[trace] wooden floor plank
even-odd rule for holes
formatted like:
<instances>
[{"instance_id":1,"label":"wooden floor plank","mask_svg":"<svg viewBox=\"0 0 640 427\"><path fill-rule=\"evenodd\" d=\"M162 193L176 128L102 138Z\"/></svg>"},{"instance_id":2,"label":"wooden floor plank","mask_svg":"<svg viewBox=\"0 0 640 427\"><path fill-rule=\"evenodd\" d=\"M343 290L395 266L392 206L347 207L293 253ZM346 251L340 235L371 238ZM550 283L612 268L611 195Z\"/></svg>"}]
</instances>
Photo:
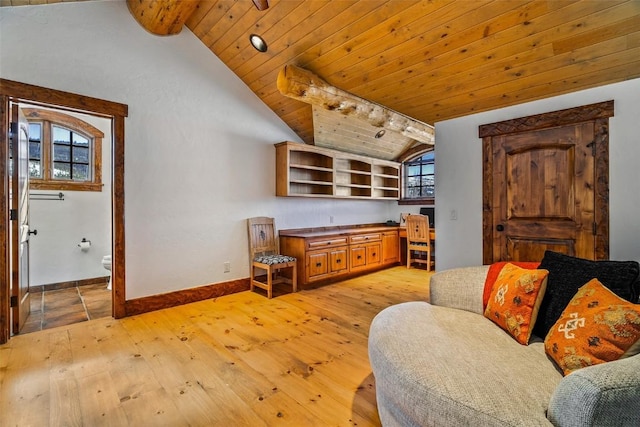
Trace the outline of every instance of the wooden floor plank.
<instances>
[{"instance_id":1,"label":"wooden floor plank","mask_svg":"<svg viewBox=\"0 0 640 427\"><path fill-rule=\"evenodd\" d=\"M379 426L375 394L375 383L368 360L367 340L370 323L378 312L388 306L406 301L427 300L430 273L421 270L396 267L364 276L295 293L283 289L276 298L268 299L258 292L244 292L123 319L105 318L13 337L7 344L0 346L0 425L92 425L125 425L264 426L274 425L293 426Z\"/></svg>"},{"instance_id":2,"label":"wooden floor plank","mask_svg":"<svg viewBox=\"0 0 640 427\"><path fill-rule=\"evenodd\" d=\"M0 425L14 425L19 426L33 425L44 426L49 425L50 401L50 378L51 372L49 358L49 335L45 333L39 333L24 339L27 335L11 339L10 344L0 346L3 350L10 347L12 351L7 354L6 368L0 371ZM4 357L7 352L3 351L0 356ZM0 365L5 365L5 361L1 361Z\"/></svg>"}]
</instances>

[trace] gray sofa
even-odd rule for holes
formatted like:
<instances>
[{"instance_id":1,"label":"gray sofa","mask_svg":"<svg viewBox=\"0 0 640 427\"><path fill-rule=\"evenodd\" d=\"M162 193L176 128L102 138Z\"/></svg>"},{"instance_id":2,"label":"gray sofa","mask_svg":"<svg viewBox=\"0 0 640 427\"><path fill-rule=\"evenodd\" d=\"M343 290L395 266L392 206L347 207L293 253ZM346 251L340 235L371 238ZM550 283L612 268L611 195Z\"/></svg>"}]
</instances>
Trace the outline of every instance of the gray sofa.
<instances>
[{"instance_id":1,"label":"gray sofa","mask_svg":"<svg viewBox=\"0 0 640 427\"><path fill-rule=\"evenodd\" d=\"M488 266L447 270L433 275L430 284L430 302L410 302L392 306L380 312L372 322L369 338L369 356L376 383L377 404L382 425L387 426L640 426L640 355L581 369L564 377L545 353L542 340L534 336L528 346L521 345L505 332L483 316L482 295Z\"/></svg>"}]
</instances>

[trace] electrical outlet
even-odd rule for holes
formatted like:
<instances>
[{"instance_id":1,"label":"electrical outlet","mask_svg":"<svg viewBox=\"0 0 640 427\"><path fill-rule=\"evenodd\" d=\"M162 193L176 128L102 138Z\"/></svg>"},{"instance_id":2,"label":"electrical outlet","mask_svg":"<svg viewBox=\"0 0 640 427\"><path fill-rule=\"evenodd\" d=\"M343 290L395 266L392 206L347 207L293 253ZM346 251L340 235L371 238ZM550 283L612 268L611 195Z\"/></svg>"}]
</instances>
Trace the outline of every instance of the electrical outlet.
<instances>
[{"instance_id":1,"label":"electrical outlet","mask_svg":"<svg viewBox=\"0 0 640 427\"><path fill-rule=\"evenodd\" d=\"M224 273L229 273L231 270L231 265L229 261L223 263L224 269Z\"/></svg>"},{"instance_id":2,"label":"electrical outlet","mask_svg":"<svg viewBox=\"0 0 640 427\"><path fill-rule=\"evenodd\" d=\"M329 220L330 224L333 224L334 222L334 216L330 215L332 216L329 216Z\"/></svg>"},{"instance_id":3,"label":"electrical outlet","mask_svg":"<svg viewBox=\"0 0 640 427\"><path fill-rule=\"evenodd\" d=\"M457 211L454 209L453 208L450 212L450 220L457 220Z\"/></svg>"}]
</instances>

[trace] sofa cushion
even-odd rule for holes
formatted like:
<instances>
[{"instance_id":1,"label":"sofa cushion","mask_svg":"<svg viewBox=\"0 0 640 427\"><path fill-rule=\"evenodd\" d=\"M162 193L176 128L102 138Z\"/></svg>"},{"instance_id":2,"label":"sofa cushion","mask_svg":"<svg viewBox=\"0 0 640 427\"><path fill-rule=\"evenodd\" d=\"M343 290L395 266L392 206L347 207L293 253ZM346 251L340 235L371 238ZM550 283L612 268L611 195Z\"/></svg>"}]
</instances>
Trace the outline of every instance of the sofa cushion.
<instances>
[{"instance_id":1,"label":"sofa cushion","mask_svg":"<svg viewBox=\"0 0 640 427\"><path fill-rule=\"evenodd\" d=\"M616 360L625 354L640 338L640 305L634 304L622 299L601 284L597 279L593 279L579 289L548 334L544 341L546 353L556 362L565 375L584 367Z\"/></svg>"},{"instance_id":2,"label":"sofa cushion","mask_svg":"<svg viewBox=\"0 0 640 427\"><path fill-rule=\"evenodd\" d=\"M532 332L539 337L544 338L560 316L567 305L578 289L595 277L604 285L620 297L633 302L637 301L639 289L637 280L640 273L640 265L635 261L594 261L577 258L551 251L546 251L539 268L549 270L547 289L540 308L537 321Z\"/></svg>"},{"instance_id":3,"label":"sofa cushion","mask_svg":"<svg viewBox=\"0 0 640 427\"><path fill-rule=\"evenodd\" d=\"M499 261L490 265L485 280L483 295L483 309L486 309L487 304L494 284L503 267L509 263L517 266L522 268L531 269L537 269L540 263L538 262L524 262L514 261L510 262L506 261Z\"/></svg>"},{"instance_id":4,"label":"sofa cushion","mask_svg":"<svg viewBox=\"0 0 640 427\"><path fill-rule=\"evenodd\" d=\"M541 300L545 292L548 271L539 269L534 270L524 269L509 263L504 266L495 282L485 311L484 316L506 331L521 344L527 345L532 332L533 325L535 324Z\"/></svg>"},{"instance_id":5,"label":"sofa cushion","mask_svg":"<svg viewBox=\"0 0 640 427\"><path fill-rule=\"evenodd\" d=\"M392 306L381 311L373 320L369 336L369 356L376 383L377 401L382 424L386 426L447 426L462 425L485 426L551 426L545 415L551 395L563 377L545 355L542 341L538 339L527 346L520 345L483 316L467 311L433 305L423 302L410 302Z\"/></svg>"}]
</instances>

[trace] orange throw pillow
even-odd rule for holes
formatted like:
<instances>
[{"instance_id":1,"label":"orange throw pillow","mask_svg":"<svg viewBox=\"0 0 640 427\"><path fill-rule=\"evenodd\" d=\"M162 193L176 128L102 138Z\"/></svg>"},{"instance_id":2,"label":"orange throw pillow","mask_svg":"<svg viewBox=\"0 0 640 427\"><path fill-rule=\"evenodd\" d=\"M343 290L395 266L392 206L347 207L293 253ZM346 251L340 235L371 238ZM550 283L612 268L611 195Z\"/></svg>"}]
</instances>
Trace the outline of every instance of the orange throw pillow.
<instances>
[{"instance_id":1,"label":"orange throw pillow","mask_svg":"<svg viewBox=\"0 0 640 427\"><path fill-rule=\"evenodd\" d=\"M483 294L483 309L487 309L486 308L490 295L491 291L496 280L502 269L506 264L510 263L519 267L527 269L537 269L541 262L516 262L500 261L492 264L490 266L486 276Z\"/></svg>"},{"instance_id":2,"label":"orange throw pillow","mask_svg":"<svg viewBox=\"0 0 640 427\"><path fill-rule=\"evenodd\" d=\"M565 375L584 367L620 359L627 352L633 349L640 338L640 305L631 303L617 296L596 279L592 279L578 290L544 340L546 353L556 362Z\"/></svg>"},{"instance_id":3,"label":"orange throw pillow","mask_svg":"<svg viewBox=\"0 0 640 427\"><path fill-rule=\"evenodd\" d=\"M494 284L484 314L489 319L507 332L523 345L527 345L529 340L546 287L548 270L533 270L521 268L509 263L503 267Z\"/></svg>"}]
</instances>

